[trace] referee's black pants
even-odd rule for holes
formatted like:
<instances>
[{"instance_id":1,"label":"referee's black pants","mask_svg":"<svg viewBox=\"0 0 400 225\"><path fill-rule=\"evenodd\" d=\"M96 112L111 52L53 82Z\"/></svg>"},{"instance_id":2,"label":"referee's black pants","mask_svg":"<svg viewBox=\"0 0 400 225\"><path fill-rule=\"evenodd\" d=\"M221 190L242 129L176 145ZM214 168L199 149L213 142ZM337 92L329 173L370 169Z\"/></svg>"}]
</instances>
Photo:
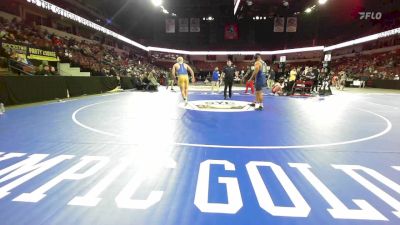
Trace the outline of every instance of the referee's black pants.
<instances>
[{"instance_id":1,"label":"referee's black pants","mask_svg":"<svg viewBox=\"0 0 400 225\"><path fill-rule=\"evenodd\" d=\"M232 92L233 80L225 80L224 83L225 84L224 89L224 97L226 100L227 96L227 90L229 86L229 98L233 97L232 96Z\"/></svg>"}]
</instances>

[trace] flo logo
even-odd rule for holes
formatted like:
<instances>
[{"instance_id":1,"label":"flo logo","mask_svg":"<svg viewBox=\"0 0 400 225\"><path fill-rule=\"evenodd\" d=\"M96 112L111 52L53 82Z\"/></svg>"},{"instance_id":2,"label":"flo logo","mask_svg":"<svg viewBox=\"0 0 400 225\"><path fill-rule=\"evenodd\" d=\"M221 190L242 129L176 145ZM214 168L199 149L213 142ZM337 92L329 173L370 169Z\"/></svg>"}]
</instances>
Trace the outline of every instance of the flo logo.
<instances>
[{"instance_id":1,"label":"flo logo","mask_svg":"<svg viewBox=\"0 0 400 225\"><path fill-rule=\"evenodd\" d=\"M380 20L382 17L382 13L380 12L359 12L360 18L360 20L370 20L368 19L376 20Z\"/></svg>"}]
</instances>

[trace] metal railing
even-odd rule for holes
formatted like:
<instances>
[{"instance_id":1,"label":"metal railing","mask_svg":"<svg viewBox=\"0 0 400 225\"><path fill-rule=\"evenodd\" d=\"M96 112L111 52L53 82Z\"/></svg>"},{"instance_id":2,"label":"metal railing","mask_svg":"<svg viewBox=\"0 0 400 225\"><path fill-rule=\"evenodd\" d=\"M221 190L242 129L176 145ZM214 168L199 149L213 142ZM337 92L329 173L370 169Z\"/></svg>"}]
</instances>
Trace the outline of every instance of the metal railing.
<instances>
[{"instance_id":1,"label":"metal railing","mask_svg":"<svg viewBox=\"0 0 400 225\"><path fill-rule=\"evenodd\" d=\"M8 59L8 67L10 72L17 71L18 74L21 75L21 72L24 75L33 76L34 74L28 72L23 70L23 67L28 67L32 69L35 69L35 67L22 63L12 59ZM21 67L18 67L19 66Z\"/></svg>"}]
</instances>

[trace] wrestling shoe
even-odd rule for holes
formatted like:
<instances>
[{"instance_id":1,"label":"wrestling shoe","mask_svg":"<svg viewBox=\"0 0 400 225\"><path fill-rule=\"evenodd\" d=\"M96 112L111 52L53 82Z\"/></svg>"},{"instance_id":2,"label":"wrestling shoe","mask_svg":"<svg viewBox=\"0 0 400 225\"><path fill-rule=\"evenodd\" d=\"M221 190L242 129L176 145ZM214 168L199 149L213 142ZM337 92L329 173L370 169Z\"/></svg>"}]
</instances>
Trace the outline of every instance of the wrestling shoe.
<instances>
[{"instance_id":1,"label":"wrestling shoe","mask_svg":"<svg viewBox=\"0 0 400 225\"><path fill-rule=\"evenodd\" d=\"M255 110L260 111L262 111L264 107L262 106L258 106L260 107L255 108Z\"/></svg>"}]
</instances>

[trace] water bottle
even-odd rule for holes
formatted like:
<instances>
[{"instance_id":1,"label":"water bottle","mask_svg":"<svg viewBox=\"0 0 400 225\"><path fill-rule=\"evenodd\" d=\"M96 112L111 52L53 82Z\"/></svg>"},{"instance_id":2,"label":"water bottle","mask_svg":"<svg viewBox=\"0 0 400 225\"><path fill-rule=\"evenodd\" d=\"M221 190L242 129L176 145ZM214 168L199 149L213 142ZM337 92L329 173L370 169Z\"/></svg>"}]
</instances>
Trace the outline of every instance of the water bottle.
<instances>
[{"instance_id":1,"label":"water bottle","mask_svg":"<svg viewBox=\"0 0 400 225\"><path fill-rule=\"evenodd\" d=\"M0 114L4 114L5 112L5 107L3 103L0 103Z\"/></svg>"}]
</instances>

